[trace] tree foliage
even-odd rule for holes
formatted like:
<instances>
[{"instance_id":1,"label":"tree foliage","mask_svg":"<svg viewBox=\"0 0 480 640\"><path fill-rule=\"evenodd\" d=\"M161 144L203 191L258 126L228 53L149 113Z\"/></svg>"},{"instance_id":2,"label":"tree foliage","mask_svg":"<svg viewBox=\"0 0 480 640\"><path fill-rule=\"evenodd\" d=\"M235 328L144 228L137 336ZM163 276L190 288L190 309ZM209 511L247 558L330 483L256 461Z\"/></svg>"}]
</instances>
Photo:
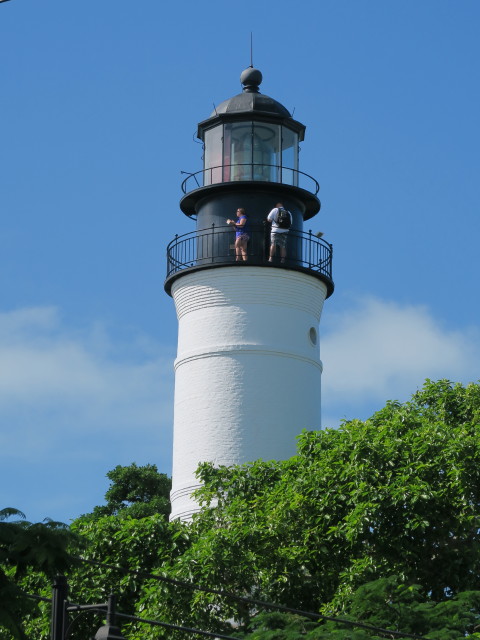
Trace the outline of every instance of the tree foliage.
<instances>
[{"instance_id":1,"label":"tree foliage","mask_svg":"<svg viewBox=\"0 0 480 640\"><path fill-rule=\"evenodd\" d=\"M48 519L41 523L31 523L25 520L25 515L17 509L7 508L0 511L0 626L7 630L15 638L24 638L22 620L34 611L34 604L24 595L17 582L32 571L51 578L58 572L64 572L74 563L68 548L76 538L66 525Z\"/></svg>"},{"instance_id":2,"label":"tree foliage","mask_svg":"<svg viewBox=\"0 0 480 640\"><path fill-rule=\"evenodd\" d=\"M480 499L480 386L429 381L406 403L391 402L365 422L355 420L343 423L339 429L303 433L299 439L298 455L284 462L256 462L242 467L216 468L210 464L201 465L199 476L204 486L197 493L204 506L190 526L191 545L167 567L169 575L201 584L309 610L338 615L348 611L351 596L361 585L396 574L405 586L417 585L434 603L451 602L463 592L480 590L480 562L479 527ZM215 626L219 610L248 628L256 608L240 606L222 597L199 593L157 597L158 588L145 603L150 614L161 611L180 619L198 620L209 629Z\"/></svg>"},{"instance_id":3,"label":"tree foliage","mask_svg":"<svg viewBox=\"0 0 480 640\"><path fill-rule=\"evenodd\" d=\"M171 488L171 480L167 475L159 472L156 465L150 464L139 466L133 463L128 466L117 466L106 474L111 482L110 486L105 495L106 504L95 507L91 515L94 519L105 516L117 516L137 518L141 518L157 514L168 517L170 510L169 492Z\"/></svg>"},{"instance_id":4,"label":"tree foliage","mask_svg":"<svg viewBox=\"0 0 480 640\"><path fill-rule=\"evenodd\" d=\"M106 475L112 481L105 495L106 504L94 508L92 513L83 515L73 522L70 529L83 543L81 560L66 572L70 589L68 597L71 602L90 604L106 602L112 591L117 597L117 609L123 613L132 615L136 613L138 602L145 580L143 573L157 569L170 560L178 543L173 541L173 535L179 524L168 524L170 479L164 474L159 473L155 465L138 466L134 463L128 466L117 466ZM81 639L92 636L102 623L102 614L91 612L75 619L68 637ZM30 619L27 626L30 636L46 640L49 635L49 605L40 604L41 615ZM51 581L31 571L22 581L22 586L49 598L51 590ZM135 632L134 626L130 634Z\"/></svg>"},{"instance_id":5,"label":"tree foliage","mask_svg":"<svg viewBox=\"0 0 480 640\"><path fill-rule=\"evenodd\" d=\"M364 640L377 637L376 632L328 621L318 622L284 614L262 613L262 608L208 590L214 589L393 630L426 635L433 640L480 639L477 629L480 612L480 386L428 381L407 403L390 402L367 421L349 420L336 429L303 433L298 440L298 454L285 462L258 462L231 468L202 464L198 474L203 485L197 496L203 507L190 523L168 523L164 510L142 518L132 517L136 505L155 503L152 490L141 493L139 467L128 474L118 467L109 476L113 484L107 495L107 512L99 510L74 522L71 529L87 543L83 558L111 567L85 564L68 571L72 600L85 603L104 601L111 590L119 596L119 611L152 619L232 634L232 619L240 636L252 635L259 640L290 639L307 635L312 639ZM131 624L123 633L130 640L183 635ZM73 640L91 635L97 627L81 619L70 633ZM194 590L146 576L144 572L182 581L207 590ZM48 626L31 623L30 635L46 639ZM160 482L157 489L164 498L167 484Z\"/></svg>"},{"instance_id":6,"label":"tree foliage","mask_svg":"<svg viewBox=\"0 0 480 640\"><path fill-rule=\"evenodd\" d=\"M437 603L417 585L405 586L397 575L367 583L355 591L349 600L348 612L340 618L328 619L318 622L296 615L281 613L263 613L253 618L242 636L254 640L301 640L370 640L378 638L394 637L384 630L417 635L428 635L429 640L458 640L467 636L472 640L480 638L477 630L480 617L480 591L463 592L449 599Z\"/></svg>"}]
</instances>

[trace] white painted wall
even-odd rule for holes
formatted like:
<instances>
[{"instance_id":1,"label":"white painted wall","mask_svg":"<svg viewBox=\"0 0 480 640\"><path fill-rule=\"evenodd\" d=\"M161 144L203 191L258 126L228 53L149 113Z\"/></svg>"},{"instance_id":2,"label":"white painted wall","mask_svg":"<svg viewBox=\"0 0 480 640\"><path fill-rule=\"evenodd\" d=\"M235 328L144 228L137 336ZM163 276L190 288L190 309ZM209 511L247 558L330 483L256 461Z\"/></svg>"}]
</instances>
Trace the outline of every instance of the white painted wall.
<instances>
[{"instance_id":1,"label":"white painted wall","mask_svg":"<svg viewBox=\"0 0 480 640\"><path fill-rule=\"evenodd\" d=\"M175 371L174 431L172 487L172 518L187 518L198 508L189 495L198 484L194 474L199 462L211 461L217 465L231 465L255 460L286 459L295 453L295 437L304 429L318 429L320 425L322 364L320 360L318 328L327 286L313 276L284 269L248 266L214 268L182 275L173 285L172 291L179 323L178 348ZM316 332L316 345L311 339Z\"/></svg>"}]
</instances>

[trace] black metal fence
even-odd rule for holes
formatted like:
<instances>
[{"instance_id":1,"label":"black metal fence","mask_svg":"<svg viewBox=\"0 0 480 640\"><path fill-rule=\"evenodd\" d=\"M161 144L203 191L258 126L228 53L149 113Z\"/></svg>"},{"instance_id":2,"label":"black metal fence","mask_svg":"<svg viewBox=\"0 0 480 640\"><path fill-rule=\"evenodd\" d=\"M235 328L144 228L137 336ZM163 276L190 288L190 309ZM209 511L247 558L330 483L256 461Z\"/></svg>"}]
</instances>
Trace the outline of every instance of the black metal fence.
<instances>
[{"instance_id":1,"label":"black metal fence","mask_svg":"<svg viewBox=\"0 0 480 640\"><path fill-rule=\"evenodd\" d=\"M191 174L183 181L181 186L184 194L201 187L225 182L250 181L281 183L300 187L317 195L320 187L317 181L309 175L299 170L277 165L249 163L238 163L229 165L221 165L204 169Z\"/></svg>"},{"instance_id":2,"label":"black metal fence","mask_svg":"<svg viewBox=\"0 0 480 640\"><path fill-rule=\"evenodd\" d=\"M333 290L332 271L332 245L310 231L304 232L291 229L288 233L285 260L281 259L278 247L273 261L269 263L270 239L270 225L263 225L252 228L247 248L247 261L239 260L235 248L235 231L229 226L218 226L214 224L210 227L175 237L167 247L167 280L184 270L234 264L238 265L275 266L306 271L326 281L330 295Z\"/></svg>"}]
</instances>

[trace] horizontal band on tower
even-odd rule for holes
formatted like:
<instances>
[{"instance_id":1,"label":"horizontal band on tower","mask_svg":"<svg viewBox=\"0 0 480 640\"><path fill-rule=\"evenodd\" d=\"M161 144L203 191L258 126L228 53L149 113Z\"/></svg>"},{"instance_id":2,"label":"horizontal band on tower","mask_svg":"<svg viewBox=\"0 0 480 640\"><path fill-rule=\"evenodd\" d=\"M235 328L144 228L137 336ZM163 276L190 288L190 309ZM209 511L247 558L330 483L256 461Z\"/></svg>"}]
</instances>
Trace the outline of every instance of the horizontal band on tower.
<instances>
[{"instance_id":1,"label":"horizontal band on tower","mask_svg":"<svg viewBox=\"0 0 480 640\"><path fill-rule=\"evenodd\" d=\"M283 351L279 351L275 349L269 349L264 346L248 345L232 345L212 350L200 350L192 352L185 356L176 359L174 363L174 370L176 371L182 365L199 359L219 357L233 355L237 353L243 354L263 355L287 358L292 358L313 365L318 368L323 372L323 365L321 360L316 360L299 354L294 352Z\"/></svg>"},{"instance_id":2,"label":"horizontal band on tower","mask_svg":"<svg viewBox=\"0 0 480 640\"><path fill-rule=\"evenodd\" d=\"M198 489L202 486L199 482L195 484L183 487L171 492L170 495L171 500L178 499L184 497L190 497L193 492Z\"/></svg>"}]
</instances>

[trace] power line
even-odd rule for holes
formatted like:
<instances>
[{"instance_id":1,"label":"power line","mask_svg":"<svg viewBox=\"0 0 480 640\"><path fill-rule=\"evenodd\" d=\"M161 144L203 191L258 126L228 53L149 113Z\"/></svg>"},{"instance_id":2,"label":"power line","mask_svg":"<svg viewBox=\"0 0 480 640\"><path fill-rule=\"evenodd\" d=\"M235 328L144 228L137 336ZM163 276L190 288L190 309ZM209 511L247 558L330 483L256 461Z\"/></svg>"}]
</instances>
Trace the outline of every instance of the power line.
<instances>
[{"instance_id":1,"label":"power line","mask_svg":"<svg viewBox=\"0 0 480 640\"><path fill-rule=\"evenodd\" d=\"M37 596L39 595L28 594L24 592L22 592L22 595L25 597L39 601L41 601L51 603L52 601L52 599L47 597Z\"/></svg>"},{"instance_id":2,"label":"power line","mask_svg":"<svg viewBox=\"0 0 480 640\"><path fill-rule=\"evenodd\" d=\"M276 605L269 603L262 603L278 609L303 615L307 613L311 617L317 616L320 618L338 623L350 625L390 636L404 637L413 638L419 640L428 640L428 637L404 633L392 630L382 628L358 622L335 618L288 608L281 605ZM156 620L153 620L116 612L116 617L120 617L129 620L147 624L151 626L159 626L170 629L177 630L209 637L219 638L223 640L238 640L238 638L214 632L210 632ZM51 603L53 599L24 593L26 597L37 600ZM101 613L105 613L105 605L91 605L90 610ZM68 610L72 611L76 608L84 608L86 606L68 602ZM233 593L229 595L236 597ZM262 602L253 600L251 602ZM107 567L110 565L102 565ZM138 574L138 572L133 573Z\"/></svg>"},{"instance_id":3,"label":"power line","mask_svg":"<svg viewBox=\"0 0 480 640\"><path fill-rule=\"evenodd\" d=\"M115 611L115 616L142 623L148 624L151 626L159 626L170 629L182 631L189 633L193 633L207 637L219 638L223 640L239 640L236 638L216 632L210 632L194 628L187 627L161 621L148 619L121 613ZM25 597L39 601L52 603L52 598L44 597L32 594L22 593ZM67 610L72 611L83 609L87 606L69 602L66 602ZM106 605L91 605L88 610L105 614Z\"/></svg>"},{"instance_id":4,"label":"power line","mask_svg":"<svg viewBox=\"0 0 480 640\"><path fill-rule=\"evenodd\" d=\"M116 616L139 622L148 624L152 626L160 626L171 629L183 631L190 633L194 633L209 637L218 638L225 640L239 640L231 636L223 635L216 632L209 632L192 628L181 626L163 622L152 620L142 618L116 612Z\"/></svg>"},{"instance_id":5,"label":"power line","mask_svg":"<svg viewBox=\"0 0 480 640\"><path fill-rule=\"evenodd\" d=\"M364 629L387 635L390 637L407 638L414 640L428 640L427 637L373 626L368 624L306 611L239 595L222 590L196 585L192 583L154 574L149 572L128 569L118 566L78 557L76 557L79 561L89 564L119 571L123 573L156 580L162 582L191 589L197 591L214 594L233 599L246 604L250 604L272 610L290 613L315 620L322 620Z\"/></svg>"}]
</instances>

